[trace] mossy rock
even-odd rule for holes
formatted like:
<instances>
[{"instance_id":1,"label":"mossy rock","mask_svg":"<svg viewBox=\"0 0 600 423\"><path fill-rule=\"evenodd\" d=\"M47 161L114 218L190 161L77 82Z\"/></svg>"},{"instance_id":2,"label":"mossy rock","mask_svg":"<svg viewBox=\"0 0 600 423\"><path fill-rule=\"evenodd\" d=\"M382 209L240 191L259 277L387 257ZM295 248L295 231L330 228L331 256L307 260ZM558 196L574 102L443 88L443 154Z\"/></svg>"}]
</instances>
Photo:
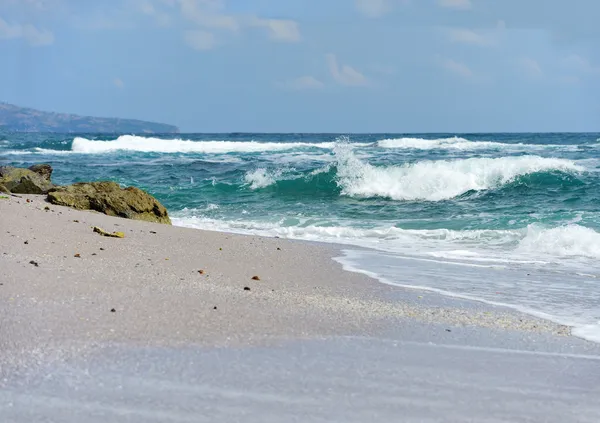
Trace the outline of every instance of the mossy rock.
<instances>
[{"instance_id":1,"label":"mossy rock","mask_svg":"<svg viewBox=\"0 0 600 423\"><path fill-rule=\"evenodd\" d=\"M94 210L110 216L167 224L171 224L166 208L151 195L140 189L133 187L121 188L116 182L105 182L77 183L72 185L56 187L50 190L47 199L50 203L82 210Z\"/></svg>"},{"instance_id":2,"label":"mossy rock","mask_svg":"<svg viewBox=\"0 0 600 423\"><path fill-rule=\"evenodd\" d=\"M10 192L20 194L46 194L53 186L50 180L50 176L43 175L32 170L23 168L7 167L0 167L0 185L2 186ZM50 168L50 175L51 173L51 167L48 165L44 165Z\"/></svg>"}]
</instances>

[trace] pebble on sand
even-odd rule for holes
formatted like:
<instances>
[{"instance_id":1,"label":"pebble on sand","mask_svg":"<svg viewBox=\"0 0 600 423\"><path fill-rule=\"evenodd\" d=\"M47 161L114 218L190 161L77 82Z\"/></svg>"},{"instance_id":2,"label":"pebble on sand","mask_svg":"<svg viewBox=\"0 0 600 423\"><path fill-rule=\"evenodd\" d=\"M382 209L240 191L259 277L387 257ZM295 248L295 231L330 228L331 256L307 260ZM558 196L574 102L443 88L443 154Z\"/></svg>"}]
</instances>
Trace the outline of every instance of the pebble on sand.
<instances>
[{"instance_id":1,"label":"pebble on sand","mask_svg":"<svg viewBox=\"0 0 600 423\"><path fill-rule=\"evenodd\" d=\"M250 279L257 281L260 281L260 277L258 276L254 276Z\"/></svg>"},{"instance_id":2,"label":"pebble on sand","mask_svg":"<svg viewBox=\"0 0 600 423\"><path fill-rule=\"evenodd\" d=\"M29 263L35 266L35 267L39 267L39 263L33 260L32 259Z\"/></svg>"},{"instance_id":3,"label":"pebble on sand","mask_svg":"<svg viewBox=\"0 0 600 423\"><path fill-rule=\"evenodd\" d=\"M245 288L244 286L244 291L250 291L251 289L251 288L246 286Z\"/></svg>"}]
</instances>

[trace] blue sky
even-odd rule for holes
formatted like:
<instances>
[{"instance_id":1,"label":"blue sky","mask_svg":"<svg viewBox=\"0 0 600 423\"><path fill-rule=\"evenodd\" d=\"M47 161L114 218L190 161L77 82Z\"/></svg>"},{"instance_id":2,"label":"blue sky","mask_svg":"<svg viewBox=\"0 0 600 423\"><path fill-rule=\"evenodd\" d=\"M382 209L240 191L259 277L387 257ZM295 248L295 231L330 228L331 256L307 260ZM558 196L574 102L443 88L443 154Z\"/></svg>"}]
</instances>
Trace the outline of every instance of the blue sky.
<instances>
[{"instance_id":1,"label":"blue sky","mask_svg":"<svg viewBox=\"0 0 600 423\"><path fill-rule=\"evenodd\" d=\"M106 0L99 2L76 0L0 0L0 100L47 110L89 115L144 119L174 124L187 132L486 132L509 131L600 131L600 0Z\"/></svg>"}]
</instances>

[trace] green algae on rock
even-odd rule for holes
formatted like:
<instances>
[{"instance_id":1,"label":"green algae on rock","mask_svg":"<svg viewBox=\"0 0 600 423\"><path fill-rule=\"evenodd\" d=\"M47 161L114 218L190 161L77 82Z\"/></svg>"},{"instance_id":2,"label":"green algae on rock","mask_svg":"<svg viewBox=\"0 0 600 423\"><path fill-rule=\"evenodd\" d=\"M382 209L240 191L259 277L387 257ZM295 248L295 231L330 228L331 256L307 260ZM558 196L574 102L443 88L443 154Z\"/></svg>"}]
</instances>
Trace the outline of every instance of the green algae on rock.
<instances>
[{"instance_id":1,"label":"green algae on rock","mask_svg":"<svg viewBox=\"0 0 600 423\"><path fill-rule=\"evenodd\" d=\"M114 232L110 233L96 226L93 227L93 232L100 234L101 236L117 238L124 238L125 234L122 232Z\"/></svg>"},{"instance_id":2,"label":"green algae on rock","mask_svg":"<svg viewBox=\"0 0 600 423\"><path fill-rule=\"evenodd\" d=\"M50 176L52 172L51 166L47 165L37 165L36 170L6 166L7 167L0 167L0 189L13 193L20 194L46 194L53 186L50 180Z\"/></svg>"},{"instance_id":3,"label":"green algae on rock","mask_svg":"<svg viewBox=\"0 0 600 423\"><path fill-rule=\"evenodd\" d=\"M133 187L121 188L116 182L105 181L101 182L79 183L67 186L54 187L48 193L47 199L50 203L82 210L94 210L107 215L165 224L172 224L166 208L152 196L139 188Z\"/></svg>"}]
</instances>

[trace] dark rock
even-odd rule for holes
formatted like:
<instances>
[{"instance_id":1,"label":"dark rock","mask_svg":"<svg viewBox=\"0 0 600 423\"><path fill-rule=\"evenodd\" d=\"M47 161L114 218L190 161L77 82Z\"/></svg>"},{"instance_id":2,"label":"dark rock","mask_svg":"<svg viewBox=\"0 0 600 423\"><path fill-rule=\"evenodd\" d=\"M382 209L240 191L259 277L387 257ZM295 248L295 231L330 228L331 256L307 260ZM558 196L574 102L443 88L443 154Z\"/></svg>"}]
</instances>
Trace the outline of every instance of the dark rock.
<instances>
[{"instance_id":1,"label":"dark rock","mask_svg":"<svg viewBox=\"0 0 600 423\"><path fill-rule=\"evenodd\" d=\"M258 276L254 276L250 279L257 281L260 281L260 277Z\"/></svg>"},{"instance_id":2,"label":"dark rock","mask_svg":"<svg viewBox=\"0 0 600 423\"><path fill-rule=\"evenodd\" d=\"M115 182L93 182L91 183L78 183L71 185L52 188L48 193L47 199L50 203L82 210L94 210L108 215L138 220L167 224L171 224L166 208L153 197L141 189L130 187L123 189Z\"/></svg>"},{"instance_id":3,"label":"dark rock","mask_svg":"<svg viewBox=\"0 0 600 423\"><path fill-rule=\"evenodd\" d=\"M32 260L28 263L34 265L35 267L39 267L39 263L35 262L37 261Z\"/></svg>"},{"instance_id":4,"label":"dark rock","mask_svg":"<svg viewBox=\"0 0 600 423\"><path fill-rule=\"evenodd\" d=\"M29 169L39 175L47 181L50 182L53 169L50 164L35 164L37 165L30 166Z\"/></svg>"},{"instance_id":5,"label":"dark rock","mask_svg":"<svg viewBox=\"0 0 600 423\"><path fill-rule=\"evenodd\" d=\"M252 289L249 287L244 287L244 291L249 291Z\"/></svg>"},{"instance_id":6,"label":"dark rock","mask_svg":"<svg viewBox=\"0 0 600 423\"><path fill-rule=\"evenodd\" d=\"M0 184L2 191L6 190L12 193L21 194L46 194L53 186L49 179L29 169L10 167L0 167Z\"/></svg>"},{"instance_id":7,"label":"dark rock","mask_svg":"<svg viewBox=\"0 0 600 423\"><path fill-rule=\"evenodd\" d=\"M116 311L115 307L114 309L113 307L110 311L113 313L117 312Z\"/></svg>"}]
</instances>

